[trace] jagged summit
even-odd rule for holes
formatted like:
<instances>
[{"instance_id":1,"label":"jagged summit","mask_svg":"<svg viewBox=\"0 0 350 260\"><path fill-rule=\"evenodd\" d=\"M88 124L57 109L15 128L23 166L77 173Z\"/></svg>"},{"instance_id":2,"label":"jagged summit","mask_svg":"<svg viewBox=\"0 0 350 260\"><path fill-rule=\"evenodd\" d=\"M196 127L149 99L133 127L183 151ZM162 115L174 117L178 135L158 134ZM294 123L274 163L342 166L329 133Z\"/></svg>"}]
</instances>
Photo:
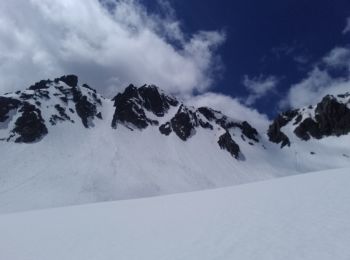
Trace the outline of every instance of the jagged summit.
<instances>
[{"instance_id":1,"label":"jagged summit","mask_svg":"<svg viewBox=\"0 0 350 260\"><path fill-rule=\"evenodd\" d=\"M286 112L278 116L268 129L254 128L254 122L237 120L209 107L196 107L164 92L160 88L153 85L134 86L130 85L111 99L105 98L87 84L81 84L76 75L67 75L51 80L42 80L20 91L0 95L0 147L2 154L0 161L0 212L100 201L141 197L219 187L312 171L350 166L349 103L350 95L327 96L317 105Z\"/></svg>"},{"instance_id":2,"label":"jagged summit","mask_svg":"<svg viewBox=\"0 0 350 260\"><path fill-rule=\"evenodd\" d=\"M317 139L321 139L325 137L347 135L350 131L350 94L348 93L337 95L338 96L330 95L325 96L319 103L315 105L289 111L283 113L278 116L271 125L268 131L269 140L275 143L281 144L281 147L292 145L290 139L293 134L300 139L306 141L310 140L312 138ZM282 130L287 129L288 135Z\"/></svg>"},{"instance_id":3,"label":"jagged summit","mask_svg":"<svg viewBox=\"0 0 350 260\"><path fill-rule=\"evenodd\" d=\"M147 117L146 112L150 113L158 117L163 117L171 107L175 107L180 103L175 98L165 94L157 87L153 85L145 85L139 88L138 88L133 85L129 85L124 91L123 93L118 93L112 100L114 103L115 111L112 122L112 127L116 128L118 123L121 123L125 125L130 125L130 128L135 127L139 129L143 129L150 125L159 125L159 121Z\"/></svg>"},{"instance_id":4,"label":"jagged summit","mask_svg":"<svg viewBox=\"0 0 350 260\"><path fill-rule=\"evenodd\" d=\"M30 143L39 141L50 133L50 129L62 123L75 124L81 122L85 128L93 128L95 120L100 120L117 130L118 126L122 126L132 130L141 130L151 127L155 127L158 133L167 136L174 134L184 142L194 136L199 128L208 130L219 134L217 141L219 147L227 151L234 157L238 159L242 153L241 149L234 139L239 138L252 144L259 142L259 133L247 122L241 122L229 118L220 112L206 107L195 108L187 106L173 96L167 94L155 85L145 85L138 87L131 84L123 91L110 100L104 98L86 84L78 86L78 77L74 75L67 75L51 80L42 80L32 85L26 90L6 94L0 98L0 120L3 129L8 129L2 133L1 140L6 141L14 141L20 143ZM113 102L114 109L113 118L104 118L102 111L109 102ZM231 137L236 128L241 133L236 137Z\"/></svg>"},{"instance_id":5,"label":"jagged summit","mask_svg":"<svg viewBox=\"0 0 350 260\"><path fill-rule=\"evenodd\" d=\"M119 124L131 130L141 130L151 127L157 128L159 133L166 136L174 134L184 142L196 134L198 128L219 132L221 142L220 147L229 151L237 151L232 155L237 158L241 150L233 147L236 143L237 135L232 134L237 128L240 132L238 136L251 144L259 143L259 136L264 135L264 130L260 130L260 134L250 123L231 119L220 112L207 107L201 107L197 108L185 105L175 97L167 94L155 85L145 85L138 87L131 84L123 91L110 100L99 95L96 90L85 84L79 85L77 75L67 75L51 80L42 80L30 86L25 90L0 96L0 121L1 127L0 138L4 141L14 141L20 143L29 143L39 141L50 133L50 128L65 122L73 124L80 122L85 128L93 128L95 120L102 120L116 130ZM310 138L320 139L324 137L345 135L350 132L350 110L348 106L350 102L350 93L336 96L329 95L325 97L316 105L284 112L277 117L270 126L267 132L267 136L272 143L280 144L281 147L290 146L292 135L307 142ZM112 118L103 118L103 108L113 101L114 110ZM227 140L229 133L232 140L224 142L232 146L223 145L222 140Z\"/></svg>"},{"instance_id":6,"label":"jagged summit","mask_svg":"<svg viewBox=\"0 0 350 260\"><path fill-rule=\"evenodd\" d=\"M75 123L76 121L80 121L84 127L88 128L92 126L95 118L101 119L101 113L99 110L102 105L101 96L94 90L87 85L78 86L78 77L74 75L69 75L51 80L42 80L32 85L28 89L12 93L8 93L0 97L0 119L1 129L8 129L1 132L1 140L12 141L20 143L29 143L38 141L49 133L48 128L63 122Z\"/></svg>"},{"instance_id":7,"label":"jagged summit","mask_svg":"<svg viewBox=\"0 0 350 260\"><path fill-rule=\"evenodd\" d=\"M168 136L173 133L184 142L196 134L196 129L200 128L210 130L216 129L224 135L230 135L228 131L238 128L241 132L241 138L245 141L245 137L254 142L259 142L258 132L249 123L236 121L230 119L218 111L205 107L201 107L197 109L193 107L188 107L174 97L166 94L159 88L153 85L144 85L138 88L133 85L129 85L123 92L118 94L113 98L115 110L112 121L112 127L115 128L120 124L132 130L137 129L141 130L151 126L158 127L161 134ZM221 148L229 151L237 160L241 152L237 143L231 138L230 142L219 142L223 138L219 138L218 143ZM164 120L165 116L168 120Z\"/></svg>"}]
</instances>

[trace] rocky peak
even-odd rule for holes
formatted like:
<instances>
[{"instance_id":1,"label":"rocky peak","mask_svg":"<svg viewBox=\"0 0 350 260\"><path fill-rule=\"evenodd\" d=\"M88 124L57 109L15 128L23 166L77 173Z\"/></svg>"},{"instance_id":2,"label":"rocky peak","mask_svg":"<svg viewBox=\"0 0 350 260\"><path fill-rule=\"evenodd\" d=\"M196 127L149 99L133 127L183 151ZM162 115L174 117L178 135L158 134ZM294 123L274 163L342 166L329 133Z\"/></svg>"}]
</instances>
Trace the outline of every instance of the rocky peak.
<instances>
[{"instance_id":1,"label":"rocky peak","mask_svg":"<svg viewBox=\"0 0 350 260\"><path fill-rule=\"evenodd\" d=\"M119 93L111 100L114 105L114 111L113 118L103 118L102 114L103 98L92 88L85 84L78 86L78 77L74 75L67 75L51 80L42 80L34 84L25 90L0 96L0 127L9 130L0 132L2 140L13 141L21 143L30 143L38 141L45 137L52 128L64 124L77 124L81 121L82 126L86 128L92 128L96 119L104 119L106 123L111 122L112 127L117 128L120 124L131 130L137 129L142 130L148 127L158 126L155 133L162 134L168 136L173 134L184 142L196 135L198 131L210 131L215 139L218 136L218 147L227 151L236 159L240 158L243 154L236 138L239 138L240 142L246 142L252 145L259 142L259 133L247 121L242 122L231 119L220 112L207 107L194 108L181 103L175 98L166 94L160 89L153 85L144 85L140 87L129 85L123 92Z\"/></svg>"},{"instance_id":2,"label":"rocky peak","mask_svg":"<svg viewBox=\"0 0 350 260\"><path fill-rule=\"evenodd\" d=\"M91 88L88 85L78 86L78 77L74 75L68 75L52 80L42 80L32 85L27 89L13 93L8 93L0 97L0 127L8 130L2 132L1 140L13 141L23 143L29 143L37 141L43 138L49 132L49 128L63 122L76 123L73 119L77 115L85 128L92 127L94 118L101 118L102 116L98 109L102 104L101 97Z\"/></svg>"},{"instance_id":3,"label":"rocky peak","mask_svg":"<svg viewBox=\"0 0 350 260\"><path fill-rule=\"evenodd\" d=\"M150 111L156 115L156 116L161 117L169 110L170 106L177 106L179 102L174 98L168 96L161 92L159 88L153 85L148 86L144 85L138 89L140 97L143 99L143 106L144 106L146 110Z\"/></svg>"},{"instance_id":4,"label":"rocky peak","mask_svg":"<svg viewBox=\"0 0 350 260\"><path fill-rule=\"evenodd\" d=\"M159 88L153 85L148 86L146 85L138 88L133 85L129 85L123 92L118 94L113 98L115 110L112 122L112 127L116 128L118 123L123 124L131 129L136 128L143 129L150 125L157 125L159 124L158 120L150 118L146 113L149 112L157 117L163 117L170 108L172 106L177 106L179 102L175 99L162 93Z\"/></svg>"},{"instance_id":5,"label":"rocky peak","mask_svg":"<svg viewBox=\"0 0 350 260\"><path fill-rule=\"evenodd\" d=\"M290 146L290 139L281 129L287 125L292 125L294 129L293 133L302 140L306 141L312 138L321 139L321 138L334 135L334 136L347 135L350 131L350 110L348 106L350 102L350 97L349 93L335 96L331 95L326 96L315 106L311 106L299 109L288 111L278 116L269 127L268 134L271 142L280 143L282 147L286 145Z\"/></svg>"},{"instance_id":6,"label":"rocky peak","mask_svg":"<svg viewBox=\"0 0 350 260\"><path fill-rule=\"evenodd\" d=\"M308 140L312 137L317 139L321 139L322 137L334 135L337 136L348 134L350 131L350 110L347 105L348 102L344 103L336 97L331 95L327 95L316 105L314 118L310 117L305 118L296 128L294 132L298 137L304 140Z\"/></svg>"}]
</instances>

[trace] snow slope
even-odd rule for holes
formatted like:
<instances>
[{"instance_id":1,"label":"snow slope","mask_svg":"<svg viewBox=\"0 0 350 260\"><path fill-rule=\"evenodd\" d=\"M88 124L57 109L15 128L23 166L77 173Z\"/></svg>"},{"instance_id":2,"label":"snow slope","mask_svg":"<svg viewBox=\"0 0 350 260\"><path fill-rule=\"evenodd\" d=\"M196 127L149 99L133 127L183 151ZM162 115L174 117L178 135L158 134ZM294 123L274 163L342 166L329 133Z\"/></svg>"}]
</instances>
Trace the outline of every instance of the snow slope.
<instances>
[{"instance_id":1,"label":"snow slope","mask_svg":"<svg viewBox=\"0 0 350 260\"><path fill-rule=\"evenodd\" d=\"M228 186L313 171L343 167L350 167L350 154L349 150L350 134L339 136L327 136L319 140L313 138L307 141L302 140L293 134L294 126L292 122L281 129L291 138L291 146L281 149L279 144L271 143L266 135L267 129L254 129L254 122L248 122L252 127L244 134L243 122L234 118L225 117L223 113L206 108L209 118L198 109L190 106L182 107L180 100L172 104L159 102L154 96L161 95L168 101L174 97L167 96L155 86L129 87L119 94L120 102L103 97L85 84L78 84L77 76L71 75L55 79L41 81L24 90L0 95L0 213L71 205L104 201L145 197ZM218 142L225 134L240 148L237 156L219 146ZM160 127L167 124L171 126L170 133L161 132ZM182 131L189 134L180 137L176 129ZM22 122L20 131L16 131L18 120ZM28 103L26 113L22 111L24 102ZM113 123L116 114L120 115L114 128ZM148 94L141 98L141 89ZM176 118L180 110L185 114ZM16 108L13 99L20 103ZM215 118L210 120L210 110ZM130 123L138 121L139 127ZM46 128L40 127L40 121L44 124ZM33 124L33 113L37 121ZM141 128L146 121L147 128ZM158 121L158 125L150 122ZM252 134L252 129L258 132ZM186 115L190 118L187 123ZM173 123L174 117L178 122ZM37 129L30 129L34 125Z\"/></svg>"},{"instance_id":2,"label":"snow slope","mask_svg":"<svg viewBox=\"0 0 350 260\"><path fill-rule=\"evenodd\" d=\"M159 259L163 260L170 259L238 259L242 260L301 259L320 260L338 259L350 259L350 195L349 191L350 181L349 168L307 174L226 188L152 198L103 203L12 214L0 215L0 259L13 260L109 259Z\"/></svg>"},{"instance_id":3,"label":"snow slope","mask_svg":"<svg viewBox=\"0 0 350 260\"><path fill-rule=\"evenodd\" d=\"M225 130L216 126L213 130L201 128L196 129L195 135L184 141L173 133L168 136L161 134L157 126L150 126L145 129L130 129L128 125L118 124L116 129L110 127L115 110L112 100L97 96L101 103L96 105L97 112L101 112L101 119L97 118L90 120L91 127L87 128L82 124L77 112L73 113L76 107L70 95L72 88L63 82L49 82L46 90L48 98L27 99L33 106L39 99L41 112L49 133L38 141L33 143L0 142L0 151L7 151L0 157L0 213L104 201L159 195L226 186L298 173L290 159L278 154L279 146L272 145L262 137L259 143L241 138L241 131L233 128L231 134L239 145L245 158L238 160L225 150L219 149L218 140ZM157 117L147 111L149 118L158 120L160 125L171 119L178 110L180 105L171 108L163 117ZM58 113L56 105L63 107L71 120L59 120L54 124L50 124L52 117ZM8 138L18 115L14 115L8 127L0 129L0 138ZM76 89L93 101L93 90L79 85ZM5 96L15 98L23 95L28 96L37 92L31 90L25 90L19 93L10 93ZM266 152L266 147L270 147Z\"/></svg>"}]
</instances>

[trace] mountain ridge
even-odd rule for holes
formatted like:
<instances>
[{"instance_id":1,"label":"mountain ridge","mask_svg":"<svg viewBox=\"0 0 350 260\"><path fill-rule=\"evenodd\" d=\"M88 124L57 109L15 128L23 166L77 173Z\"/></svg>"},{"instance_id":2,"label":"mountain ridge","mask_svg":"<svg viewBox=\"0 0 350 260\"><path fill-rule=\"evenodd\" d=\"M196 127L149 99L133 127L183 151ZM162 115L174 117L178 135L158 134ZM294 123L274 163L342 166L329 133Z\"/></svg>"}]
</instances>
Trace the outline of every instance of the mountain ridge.
<instances>
[{"instance_id":1,"label":"mountain ridge","mask_svg":"<svg viewBox=\"0 0 350 260\"><path fill-rule=\"evenodd\" d=\"M173 132L184 141L194 135L198 127L212 130L215 125L222 128L224 132L217 141L220 148L226 150L237 159L240 153L240 149L237 143L233 140L228 131L235 127L242 130L242 139L246 138L253 142L259 142L257 130L245 121L241 122L230 119L220 112L206 107L193 108L185 105L174 97L166 94L160 89L154 85L144 85L138 88L131 84L122 92L110 100L114 102L115 111L111 122L111 127L116 129L121 123L132 131L136 129L141 130L151 126L159 126L160 133L167 136ZM82 123L85 128L93 127L93 121L97 118L102 120L102 113L98 109L102 104L101 99L105 99L92 88L85 84L78 86L78 77L74 75L68 75L52 80L42 80L30 86L27 90L7 94L0 98L0 106L4 109L0 116L0 123L11 121L10 112L21 113L14 122L14 126L7 137L2 137L1 140L12 141L19 143L31 143L37 141L49 134L47 122L52 126L67 121L75 124L70 115L76 113L80 118ZM50 100L54 97L58 97L49 105L55 107L55 113L51 114L48 120L42 117L42 110L49 109L48 105L43 108L41 102ZM176 114L168 121L160 125L157 118L164 117L171 107L178 107Z\"/></svg>"},{"instance_id":2,"label":"mountain ridge","mask_svg":"<svg viewBox=\"0 0 350 260\"><path fill-rule=\"evenodd\" d=\"M194 107L166 93L154 85L146 85L139 87L131 85L111 99L103 97L87 84L79 84L78 78L72 74L51 80L40 81L24 90L0 95L0 149L4 151L0 160L0 212L8 212L20 210L143 197L221 187L309 172L350 166L350 152L348 146L350 135L344 133L338 136L333 130L338 125L330 124L328 128L332 130L329 135L325 135L318 139L312 136L307 140L298 137L294 130L309 117L315 120L317 106L301 109L291 114L290 118L282 114L280 121L272 122L270 128L275 128L272 137L280 132L288 138L290 145L285 145L281 150L281 142L271 142L268 129L255 128L254 122L234 119L217 110L207 107ZM341 115L332 102L330 108L324 110L321 118L326 121L332 114ZM335 97L348 107L348 95L343 97Z\"/></svg>"}]
</instances>

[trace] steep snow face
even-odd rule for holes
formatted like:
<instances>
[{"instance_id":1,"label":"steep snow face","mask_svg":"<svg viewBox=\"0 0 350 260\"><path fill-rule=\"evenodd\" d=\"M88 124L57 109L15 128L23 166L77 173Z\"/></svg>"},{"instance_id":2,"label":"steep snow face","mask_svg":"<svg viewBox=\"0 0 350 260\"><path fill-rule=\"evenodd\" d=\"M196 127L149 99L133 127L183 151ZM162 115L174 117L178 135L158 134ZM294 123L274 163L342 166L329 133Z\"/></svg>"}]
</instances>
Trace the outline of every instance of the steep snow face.
<instances>
[{"instance_id":1,"label":"steep snow face","mask_svg":"<svg viewBox=\"0 0 350 260\"><path fill-rule=\"evenodd\" d=\"M143 86L138 88L131 85L112 99L106 99L86 84L80 85L76 76L69 75L52 80L41 81L22 91L6 94L0 97L0 148L3 152L0 161L0 212L6 212L100 201L150 196L226 186L317 170L350 166L349 135L331 136L320 139L311 138L307 142L296 137L288 149L280 149L279 145L269 142L264 129L254 129L254 122L240 121L227 117L222 112L206 107L193 107L185 105L179 100L165 93L155 86ZM292 126L288 121L282 129L286 136L291 136Z\"/></svg>"},{"instance_id":2,"label":"steep snow face","mask_svg":"<svg viewBox=\"0 0 350 260\"><path fill-rule=\"evenodd\" d=\"M327 260L331 259L346 260L350 258L350 196L349 192L350 180L349 169L339 169L330 171L313 173L227 188L143 199L114 202L4 215L0 215L0 255L2 259L21 260L101 259L151 259L155 260L186 259L211 259L269 260L274 259Z\"/></svg>"}]
</instances>

